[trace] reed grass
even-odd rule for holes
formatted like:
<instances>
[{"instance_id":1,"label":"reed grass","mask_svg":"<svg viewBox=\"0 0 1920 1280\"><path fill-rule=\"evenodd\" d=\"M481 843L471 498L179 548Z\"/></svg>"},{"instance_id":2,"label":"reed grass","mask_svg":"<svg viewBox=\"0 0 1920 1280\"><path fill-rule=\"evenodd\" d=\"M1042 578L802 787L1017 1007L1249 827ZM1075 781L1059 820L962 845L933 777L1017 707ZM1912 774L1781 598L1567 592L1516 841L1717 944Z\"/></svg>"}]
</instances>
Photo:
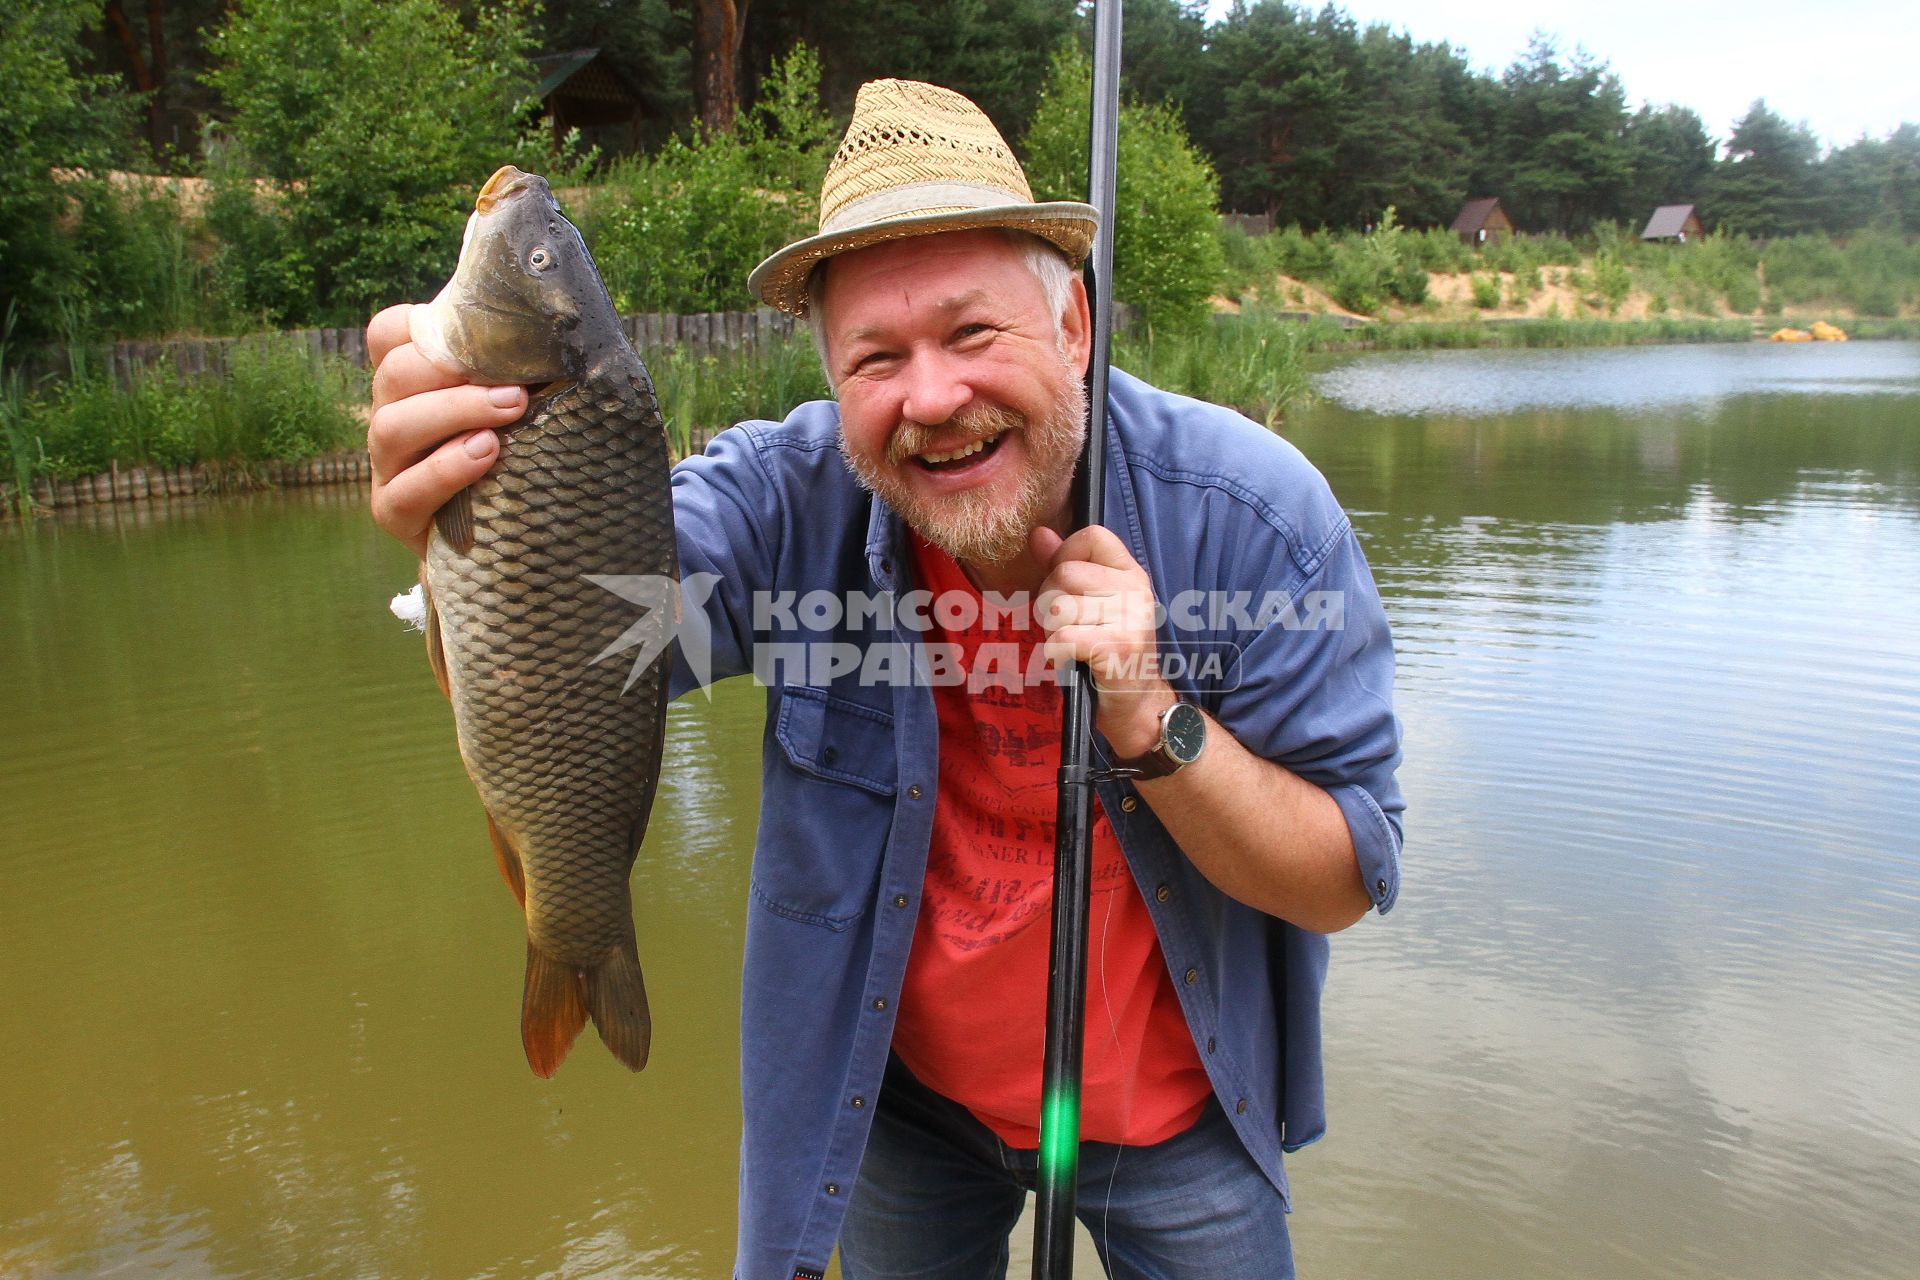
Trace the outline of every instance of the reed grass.
<instances>
[{"instance_id":1,"label":"reed grass","mask_svg":"<svg viewBox=\"0 0 1920 1280\"><path fill-rule=\"evenodd\" d=\"M1338 327L1326 322L1296 322L1257 312L1219 316L1198 328L1116 334L1113 362L1161 389L1230 406L1271 428L1311 393L1303 356Z\"/></svg>"},{"instance_id":2,"label":"reed grass","mask_svg":"<svg viewBox=\"0 0 1920 1280\"><path fill-rule=\"evenodd\" d=\"M670 348L645 355L653 377L671 447L678 457L693 452L700 439L737 422L753 419L779 419L802 401L832 398L810 338L801 331L768 339L737 351L697 353Z\"/></svg>"},{"instance_id":3,"label":"reed grass","mask_svg":"<svg viewBox=\"0 0 1920 1280\"><path fill-rule=\"evenodd\" d=\"M4 406L4 468L22 494L40 477L71 478L120 467L216 463L231 483L253 483L263 462L303 460L356 444L365 432L350 405L366 401L368 374L333 356L316 361L302 342L262 338L235 345L225 375L183 380L160 368L142 368L125 388L91 366L82 348L69 351L73 375L49 387L23 392L16 378L0 379L0 406Z\"/></svg>"}]
</instances>

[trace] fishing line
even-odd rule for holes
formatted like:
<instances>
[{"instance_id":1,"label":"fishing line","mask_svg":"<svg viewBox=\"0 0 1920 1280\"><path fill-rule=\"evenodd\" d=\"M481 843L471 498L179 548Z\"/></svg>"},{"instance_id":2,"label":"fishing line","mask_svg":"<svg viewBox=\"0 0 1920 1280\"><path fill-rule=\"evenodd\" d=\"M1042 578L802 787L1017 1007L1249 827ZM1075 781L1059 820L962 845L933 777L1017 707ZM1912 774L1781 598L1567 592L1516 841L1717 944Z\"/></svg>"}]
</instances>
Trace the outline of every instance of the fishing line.
<instances>
[{"instance_id":1,"label":"fishing line","mask_svg":"<svg viewBox=\"0 0 1920 1280\"><path fill-rule=\"evenodd\" d=\"M1119 1039L1117 1022L1107 983L1107 958L1111 923L1114 911L1113 896L1119 892L1117 888L1108 894L1107 910L1103 920L1099 951L1098 971L1102 1004L1107 1013L1110 1043L1117 1047ZM1102 1257L1110 1259L1111 1202L1117 1179L1118 1166L1124 1153L1124 1145L1115 1143L1115 1153L1102 1207L1101 1222ZM1122 1116L1131 1118L1135 1079L1129 1076L1122 1097Z\"/></svg>"}]
</instances>

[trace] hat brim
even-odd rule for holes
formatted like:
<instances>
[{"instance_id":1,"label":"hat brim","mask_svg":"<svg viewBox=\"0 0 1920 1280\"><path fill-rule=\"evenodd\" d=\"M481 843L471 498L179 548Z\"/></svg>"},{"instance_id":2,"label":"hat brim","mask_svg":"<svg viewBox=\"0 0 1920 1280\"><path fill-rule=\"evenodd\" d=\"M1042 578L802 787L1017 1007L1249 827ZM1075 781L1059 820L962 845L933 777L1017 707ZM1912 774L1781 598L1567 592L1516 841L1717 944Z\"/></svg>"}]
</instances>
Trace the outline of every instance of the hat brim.
<instances>
[{"instance_id":1,"label":"hat brim","mask_svg":"<svg viewBox=\"0 0 1920 1280\"><path fill-rule=\"evenodd\" d=\"M948 231L989 228L1024 231L1054 243L1077 269L1090 250L1098 222L1098 212L1089 204L1064 201L963 208L888 219L798 241L769 256L750 273L747 283L750 292L770 307L803 318L808 314L807 279L816 264L838 254L885 242Z\"/></svg>"}]
</instances>

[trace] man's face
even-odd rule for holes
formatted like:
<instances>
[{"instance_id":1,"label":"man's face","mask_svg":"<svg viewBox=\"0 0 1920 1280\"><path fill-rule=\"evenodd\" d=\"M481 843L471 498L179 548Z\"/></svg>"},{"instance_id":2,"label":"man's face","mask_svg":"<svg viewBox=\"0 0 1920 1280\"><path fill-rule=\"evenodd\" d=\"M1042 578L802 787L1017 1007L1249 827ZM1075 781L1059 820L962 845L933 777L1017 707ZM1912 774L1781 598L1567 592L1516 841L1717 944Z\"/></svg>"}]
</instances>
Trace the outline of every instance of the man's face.
<instances>
[{"instance_id":1,"label":"man's face","mask_svg":"<svg viewBox=\"0 0 1920 1280\"><path fill-rule=\"evenodd\" d=\"M1085 293L1076 279L1064 324L1057 325L1040 284L1005 235L969 230L891 242L837 256L829 268L817 311L840 404L843 452L858 478L924 537L966 563L1003 563L1021 552L1032 527L1063 521L1075 462L1084 433L1088 332Z\"/></svg>"}]
</instances>

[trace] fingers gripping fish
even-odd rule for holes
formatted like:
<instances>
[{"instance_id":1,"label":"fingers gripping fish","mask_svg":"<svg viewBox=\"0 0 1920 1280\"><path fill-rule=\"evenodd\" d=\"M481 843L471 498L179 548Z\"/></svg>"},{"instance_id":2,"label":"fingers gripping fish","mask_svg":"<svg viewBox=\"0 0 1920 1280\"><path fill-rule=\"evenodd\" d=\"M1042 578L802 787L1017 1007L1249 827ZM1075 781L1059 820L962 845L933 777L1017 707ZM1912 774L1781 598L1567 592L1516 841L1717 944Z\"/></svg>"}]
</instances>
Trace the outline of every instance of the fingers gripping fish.
<instances>
[{"instance_id":1,"label":"fingers gripping fish","mask_svg":"<svg viewBox=\"0 0 1920 1280\"><path fill-rule=\"evenodd\" d=\"M651 1026L632 922L629 878L658 780L665 720L670 607L654 608L636 625L634 604L589 579L609 575L670 583L675 567L668 452L652 381L624 335L592 259L543 179L506 166L479 193L454 275L432 304L412 311L411 339L428 359L486 384L523 383L531 390L527 414L505 433L495 466L438 512L423 569L429 657L453 708L460 753L485 808L500 868L524 907L528 937L521 1038L534 1073L551 1077L588 1019L618 1060L638 1071L648 1056ZM596 660L623 635L652 657L641 669Z\"/></svg>"}]
</instances>

